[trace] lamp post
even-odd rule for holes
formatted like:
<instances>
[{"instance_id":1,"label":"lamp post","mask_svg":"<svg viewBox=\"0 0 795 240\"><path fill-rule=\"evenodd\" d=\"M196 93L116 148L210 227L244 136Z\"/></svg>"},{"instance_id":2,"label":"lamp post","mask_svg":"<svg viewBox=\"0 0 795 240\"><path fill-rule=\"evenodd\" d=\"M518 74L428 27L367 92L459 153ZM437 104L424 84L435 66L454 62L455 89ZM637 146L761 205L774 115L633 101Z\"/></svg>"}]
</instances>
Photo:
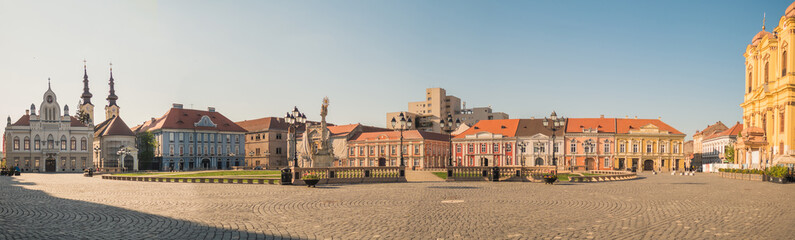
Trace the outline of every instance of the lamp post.
<instances>
[{"instance_id":1,"label":"lamp post","mask_svg":"<svg viewBox=\"0 0 795 240\"><path fill-rule=\"evenodd\" d=\"M306 120L306 116L299 111L295 106L293 110L294 111L286 113L285 120L289 125L288 130L288 135L292 130L293 136L292 134L293 163L293 167L298 167L297 149L297 140L296 135L299 124L304 124Z\"/></svg>"},{"instance_id":2,"label":"lamp post","mask_svg":"<svg viewBox=\"0 0 795 240\"><path fill-rule=\"evenodd\" d=\"M453 164L453 157L452 136L452 132L460 125L461 121L457 118L455 122L453 122L452 117L452 115L448 115L446 121L444 119L440 121L440 126L442 130L443 131L447 133L448 133L449 139L449 146L450 150L449 155L447 166L452 166Z\"/></svg>"},{"instance_id":3,"label":"lamp post","mask_svg":"<svg viewBox=\"0 0 795 240\"><path fill-rule=\"evenodd\" d=\"M519 142L518 144L517 142L517 147L519 147L521 156L521 166L524 167L525 165L525 158L524 154L526 150L527 143L525 142Z\"/></svg>"},{"instance_id":4,"label":"lamp post","mask_svg":"<svg viewBox=\"0 0 795 240\"><path fill-rule=\"evenodd\" d=\"M104 165L101 160L102 159L101 156L101 148L99 146L95 146L93 149L93 153L94 152L96 156L100 161L96 161L98 162L102 165L104 166ZM100 166L96 166L94 167L98 167Z\"/></svg>"},{"instance_id":5,"label":"lamp post","mask_svg":"<svg viewBox=\"0 0 795 240\"><path fill-rule=\"evenodd\" d=\"M122 172L124 172L123 157L124 156L126 156L129 152L125 147L124 145L121 145L119 150L117 151L118 161L119 165L118 165Z\"/></svg>"},{"instance_id":6,"label":"lamp post","mask_svg":"<svg viewBox=\"0 0 795 240\"><path fill-rule=\"evenodd\" d=\"M400 132L400 155L399 153L400 161L400 166L404 168L403 147L403 131L408 130L410 129L413 123L412 119L410 117L406 116L402 113L398 116L400 117L399 124L401 125L397 126L398 122L395 118L395 117L392 118L391 123L392 127Z\"/></svg>"},{"instance_id":7,"label":"lamp post","mask_svg":"<svg viewBox=\"0 0 795 240\"><path fill-rule=\"evenodd\" d=\"M557 166L557 162L555 158L555 147L556 131L561 128L565 126L565 118L558 118L554 110L548 118L543 119L543 125L553 131L552 138L552 159L554 167L556 172L558 168ZM571 167L573 172L573 163L576 159L572 156L572 162Z\"/></svg>"}]
</instances>

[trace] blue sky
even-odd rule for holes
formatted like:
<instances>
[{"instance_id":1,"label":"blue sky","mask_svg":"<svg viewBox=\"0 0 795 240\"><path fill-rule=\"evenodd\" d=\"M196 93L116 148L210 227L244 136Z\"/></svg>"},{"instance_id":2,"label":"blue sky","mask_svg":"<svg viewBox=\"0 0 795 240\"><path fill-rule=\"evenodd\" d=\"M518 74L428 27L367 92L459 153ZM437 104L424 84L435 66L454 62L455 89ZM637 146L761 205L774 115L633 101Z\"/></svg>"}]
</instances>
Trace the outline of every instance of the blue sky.
<instances>
[{"instance_id":1,"label":"blue sky","mask_svg":"<svg viewBox=\"0 0 795 240\"><path fill-rule=\"evenodd\" d=\"M719 120L729 125L740 120L744 77L742 54L753 36L761 30L762 14L767 12L767 29L773 29L791 1L338 1L0 1L0 115L17 120L32 103L39 105L49 76L60 102L74 110L82 89L83 59L87 60L97 117L104 119L103 109L108 89L108 63L112 61L122 116L131 127L153 117L162 116L174 102L202 110L211 105L234 121L270 116L282 116L296 104L312 120L318 120L322 97L331 98L329 121L340 124L357 123L385 126L385 113L407 109L407 102L423 100L425 87L442 87L467 102L467 106L492 106L494 110L509 113L512 118L542 117L554 110L565 117L621 117L658 118L689 135Z\"/></svg>"}]
</instances>

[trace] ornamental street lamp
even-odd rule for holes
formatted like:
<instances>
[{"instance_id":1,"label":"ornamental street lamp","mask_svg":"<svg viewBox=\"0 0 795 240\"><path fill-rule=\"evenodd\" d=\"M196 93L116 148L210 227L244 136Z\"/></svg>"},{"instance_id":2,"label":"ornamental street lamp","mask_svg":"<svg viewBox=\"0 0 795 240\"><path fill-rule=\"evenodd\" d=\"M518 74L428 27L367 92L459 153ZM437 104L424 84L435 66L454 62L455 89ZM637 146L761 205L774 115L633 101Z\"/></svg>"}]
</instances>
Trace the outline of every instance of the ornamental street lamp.
<instances>
[{"instance_id":1,"label":"ornamental street lamp","mask_svg":"<svg viewBox=\"0 0 795 240\"><path fill-rule=\"evenodd\" d=\"M99 162L101 165L102 166L94 166L96 167L100 167L105 165L103 164L102 164L101 157L101 148L99 146L95 146L93 149L94 154L95 152L96 158L100 160L96 162Z\"/></svg>"},{"instance_id":2,"label":"ornamental street lamp","mask_svg":"<svg viewBox=\"0 0 795 240\"><path fill-rule=\"evenodd\" d=\"M543 119L543 125L553 131L552 138L552 160L555 167L555 171L557 171L557 162L555 156L555 147L556 131L561 128L565 126L565 118L558 118L554 110L548 118ZM573 172L573 164L576 158L572 157L572 162L571 167Z\"/></svg>"},{"instance_id":3,"label":"ornamental street lamp","mask_svg":"<svg viewBox=\"0 0 795 240\"><path fill-rule=\"evenodd\" d=\"M448 167L453 165L453 157L452 136L452 132L461 124L460 119L456 119L455 123L452 120L452 115L448 115L447 117L447 121L443 120L440 120L440 126L442 130L443 131L447 133L448 133L449 139L449 147L450 149L448 161L447 165Z\"/></svg>"},{"instance_id":4,"label":"ornamental street lamp","mask_svg":"<svg viewBox=\"0 0 795 240\"><path fill-rule=\"evenodd\" d=\"M402 167L406 165L404 165L403 150L403 131L411 129L411 127L413 122L411 118L407 116L406 116L402 113L401 112L399 116L400 118L399 122L395 119L395 117L392 118L391 123L392 127L400 132L400 155L399 153L400 161L400 166ZM397 125L398 123L401 125Z\"/></svg>"},{"instance_id":5,"label":"ornamental street lamp","mask_svg":"<svg viewBox=\"0 0 795 240\"><path fill-rule=\"evenodd\" d=\"M123 163L123 157L130 153L125 147L124 145L121 145L119 150L117 152L119 168L123 172L125 171Z\"/></svg>"},{"instance_id":6,"label":"ornamental street lamp","mask_svg":"<svg viewBox=\"0 0 795 240\"><path fill-rule=\"evenodd\" d=\"M288 134L292 132L292 136L293 162L293 167L298 167L297 149L297 140L296 135L298 126L304 124L306 121L306 116L297 109L297 107L294 107L293 112L287 112L285 117L285 121L289 124L288 130Z\"/></svg>"},{"instance_id":7,"label":"ornamental street lamp","mask_svg":"<svg viewBox=\"0 0 795 240\"><path fill-rule=\"evenodd\" d=\"M524 154L526 149L527 143L525 142L520 142L516 144L519 149L521 154L521 166L525 166L525 158Z\"/></svg>"}]
</instances>

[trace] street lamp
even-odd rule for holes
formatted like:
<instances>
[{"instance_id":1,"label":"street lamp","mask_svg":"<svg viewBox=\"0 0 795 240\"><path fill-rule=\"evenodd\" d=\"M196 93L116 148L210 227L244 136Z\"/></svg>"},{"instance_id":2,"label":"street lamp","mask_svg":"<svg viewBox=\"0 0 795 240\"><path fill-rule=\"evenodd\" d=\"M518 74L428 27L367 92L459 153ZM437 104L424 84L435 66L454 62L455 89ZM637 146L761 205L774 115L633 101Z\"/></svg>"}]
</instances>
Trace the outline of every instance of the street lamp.
<instances>
[{"instance_id":1,"label":"street lamp","mask_svg":"<svg viewBox=\"0 0 795 240\"><path fill-rule=\"evenodd\" d=\"M124 156L125 156L130 153L129 152L125 147L124 145L121 145L119 150L117 152L119 168L123 172L124 172L123 157Z\"/></svg>"},{"instance_id":2,"label":"street lamp","mask_svg":"<svg viewBox=\"0 0 795 240\"><path fill-rule=\"evenodd\" d=\"M395 118L395 117L392 118L391 123L392 127L400 132L400 166L402 167L406 165L404 165L403 150L403 131L408 130L411 128L413 122L410 117L406 116L405 117L403 113L400 113L399 118L400 116L399 124L401 125L397 126L398 122Z\"/></svg>"},{"instance_id":3,"label":"street lamp","mask_svg":"<svg viewBox=\"0 0 795 240\"><path fill-rule=\"evenodd\" d=\"M453 157L452 136L452 132L461 124L460 119L456 119L455 123L452 120L452 115L448 115L447 117L447 121L443 120L440 120L440 126L442 130L448 133L449 137L449 149L450 147L449 157L448 161L447 166L452 166L453 164Z\"/></svg>"},{"instance_id":4,"label":"street lamp","mask_svg":"<svg viewBox=\"0 0 795 240\"><path fill-rule=\"evenodd\" d=\"M93 151L95 154L97 159L101 160L100 161L96 161L99 163L104 166L104 164L102 164L101 157L101 148L99 146L95 146L93 149ZM100 166L96 166L94 167L98 167Z\"/></svg>"},{"instance_id":5,"label":"street lamp","mask_svg":"<svg viewBox=\"0 0 795 240\"><path fill-rule=\"evenodd\" d=\"M527 143L525 142L520 142L518 143L517 144L518 149L519 148L521 156L521 166L524 167L525 165L525 158L524 154L526 149Z\"/></svg>"},{"instance_id":6,"label":"street lamp","mask_svg":"<svg viewBox=\"0 0 795 240\"><path fill-rule=\"evenodd\" d=\"M557 171L557 162L555 158L555 147L556 131L561 128L565 126L565 118L558 118L554 110L548 118L543 119L543 126L548 128L553 131L552 138L552 160L555 167L555 171ZM572 168L573 166L573 162L575 158L572 156Z\"/></svg>"},{"instance_id":7,"label":"street lamp","mask_svg":"<svg viewBox=\"0 0 795 240\"><path fill-rule=\"evenodd\" d=\"M298 126L306 122L306 116L297 109L297 107L294 107L293 112L287 112L285 117L285 121L289 124L288 131L288 135L291 131L293 133L292 137L293 143L292 142L293 156L293 167L298 167L297 149L297 140L296 135Z\"/></svg>"}]
</instances>

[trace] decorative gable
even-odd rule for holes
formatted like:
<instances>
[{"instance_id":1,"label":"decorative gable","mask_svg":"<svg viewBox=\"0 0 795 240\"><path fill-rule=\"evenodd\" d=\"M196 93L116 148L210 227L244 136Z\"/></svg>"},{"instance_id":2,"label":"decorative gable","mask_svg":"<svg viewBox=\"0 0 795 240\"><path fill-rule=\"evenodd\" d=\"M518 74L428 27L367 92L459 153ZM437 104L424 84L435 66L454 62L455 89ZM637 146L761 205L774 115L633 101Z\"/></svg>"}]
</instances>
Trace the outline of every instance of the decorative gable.
<instances>
[{"instance_id":1,"label":"decorative gable","mask_svg":"<svg viewBox=\"0 0 795 240\"><path fill-rule=\"evenodd\" d=\"M212 127L214 128L218 126L214 123L212 121L209 116L205 115L203 115L199 121L195 123L194 124L195 127Z\"/></svg>"}]
</instances>

